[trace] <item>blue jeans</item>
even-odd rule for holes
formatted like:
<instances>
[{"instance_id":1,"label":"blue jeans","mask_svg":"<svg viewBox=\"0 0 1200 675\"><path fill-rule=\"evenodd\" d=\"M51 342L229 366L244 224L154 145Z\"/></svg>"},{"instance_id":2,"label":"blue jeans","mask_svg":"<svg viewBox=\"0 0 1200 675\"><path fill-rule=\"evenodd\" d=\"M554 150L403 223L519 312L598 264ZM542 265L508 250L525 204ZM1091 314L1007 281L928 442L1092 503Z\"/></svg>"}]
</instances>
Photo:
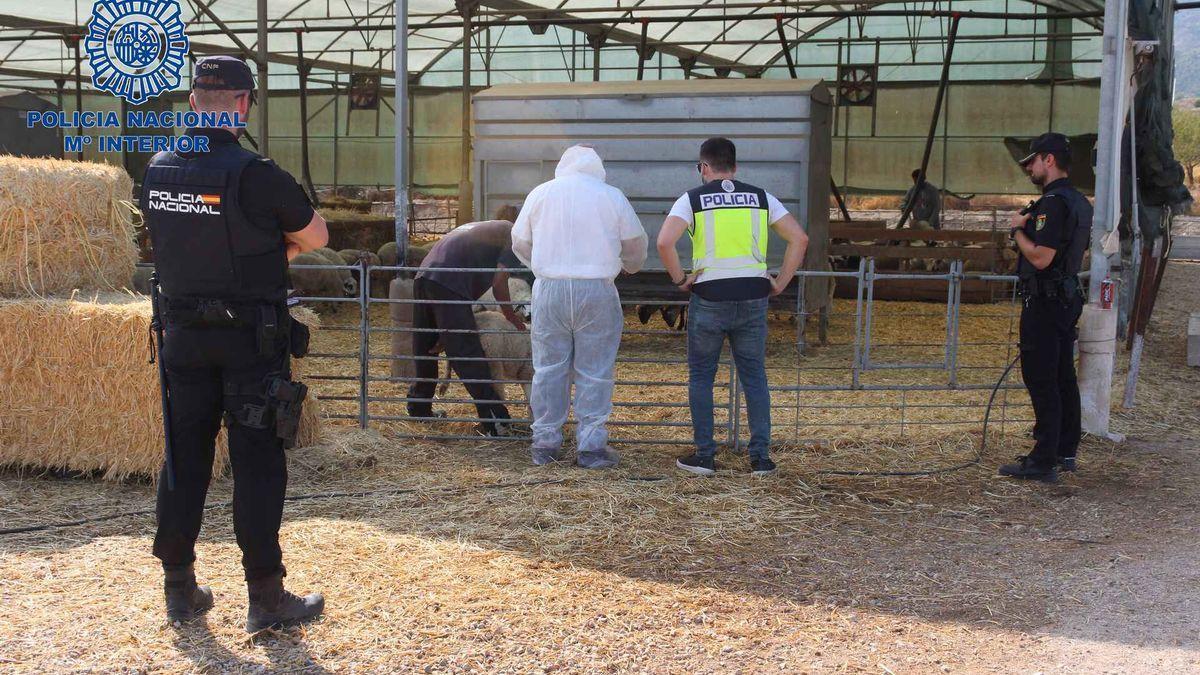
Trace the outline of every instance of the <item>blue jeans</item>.
<instances>
[{"instance_id":1,"label":"blue jeans","mask_svg":"<svg viewBox=\"0 0 1200 675\"><path fill-rule=\"evenodd\" d=\"M692 294L687 319L688 339L689 399L697 456L711 459L715 454L713 411L713 385L725 339L729 340L740 383L745 396L751 434L749 453L752 458L767 458L770 439L770 399L765 364L768 302L767 298L744 301L711 302Z\"/></svg>"}]
</instances>

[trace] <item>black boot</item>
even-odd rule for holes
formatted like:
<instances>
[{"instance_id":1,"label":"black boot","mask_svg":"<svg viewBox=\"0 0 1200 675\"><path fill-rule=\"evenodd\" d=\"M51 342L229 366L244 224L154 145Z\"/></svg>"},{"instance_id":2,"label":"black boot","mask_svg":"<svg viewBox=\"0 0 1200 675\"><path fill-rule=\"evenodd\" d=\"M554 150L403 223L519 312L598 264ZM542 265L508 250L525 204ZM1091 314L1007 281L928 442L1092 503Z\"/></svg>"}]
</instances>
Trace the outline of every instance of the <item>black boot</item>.
<instances>
[{"instance_id":1,"label":"black boot","mask_svg":"<svg viewBox=\"0 0 1200 675\"><path fill-rule=\"evenodd\" d=\"M302 622L315 618L323 612L325 598L319 593L310 594L302 598L284 589L282 572L272 576L247 582L249 599L249 606L246 630L252 634L270 627L278 627Z\"/></svg>"},{"instance_id":2,"label":"black boot","mask_svg":"<svg viewBox=\"0 0 1200 675\"><path fill-rule=\"evenodd\" d=\"M164 569L164 591L167 614L170 621L189 621L213 606L213 596L210 587L197 585L192 564L183 569Z\"/></svg>"},{"instance_id":3,"label":"black boot","mask_svg":"<svg viewBox=\"0 0 1200 675\"><path fill-rule=\"evenodd\" d=\"M1029 456L1022 456L1017 458L1016 463L999 466L999 475L1022 479L1035 480L1047 483L1058 483L1058 470L1053 464L1047 467L1036 464Z\"/></svg>"}]
</instances>

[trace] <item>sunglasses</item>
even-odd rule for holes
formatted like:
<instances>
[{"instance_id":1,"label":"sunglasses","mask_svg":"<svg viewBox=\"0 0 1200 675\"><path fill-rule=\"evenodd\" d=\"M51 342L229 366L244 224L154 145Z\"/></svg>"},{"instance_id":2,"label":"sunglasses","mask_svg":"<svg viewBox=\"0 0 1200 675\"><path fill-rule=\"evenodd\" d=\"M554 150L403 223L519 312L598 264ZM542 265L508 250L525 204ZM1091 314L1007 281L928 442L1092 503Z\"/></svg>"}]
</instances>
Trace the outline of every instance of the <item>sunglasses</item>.
<instances>
[{"instance_id":1,"label":"sunglasses","mask_svg":"<svg viewBox=\"0 0 1200 675\"><path fill-rule=\"evenodd\" d=\"M702 174L703 172L703 168L701 167L709 165L705 162L697 162L696 164L696 168L697 172Z\"/></svg>"}]
</instances>

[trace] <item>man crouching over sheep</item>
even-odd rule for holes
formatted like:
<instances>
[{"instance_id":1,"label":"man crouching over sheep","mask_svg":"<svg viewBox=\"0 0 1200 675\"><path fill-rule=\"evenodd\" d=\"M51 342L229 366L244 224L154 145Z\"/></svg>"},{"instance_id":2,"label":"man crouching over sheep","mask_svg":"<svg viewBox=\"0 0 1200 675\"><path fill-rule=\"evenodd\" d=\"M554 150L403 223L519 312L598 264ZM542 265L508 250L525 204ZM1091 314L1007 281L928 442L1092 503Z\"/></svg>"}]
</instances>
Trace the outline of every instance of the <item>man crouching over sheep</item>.
<instances>
[{"instance_id":1,"label":"man crouching over sheep","mask_svg":"<svg viewBox=\"0 0 1200 675\"><path fill-rule=\"evenodd\" d=\"M417 302L413 309L413 355L421 357L433 356L440 340L452 367L474 400L481 423L479 429L487 436L509 436L512 432L509 413L491 380L491 370L480 340L472 304L490 289L498 303L511 303L507 270L521 267L513 253L510 235L513 225L505 220L463 224L434 243L422 263L423 270L416 275L412 295ZM415 363L416 380L409 388L407 409L410 416L428 418L433 416L432 404L438 374L437 360L419 357ZM499 309L514 327L525 330L523 321L510 304L501 304ZM451 271L464 268L476 269L480 271Z\"/></svg>"},{"instance_id":2,"label":"man crouching over sheep","mask_svg":"<svg viewBox=\"0 0 1200 675\"><path fill-rule=\"evenodd\" d=\"M566 150L557 166L554 179L535 188L526 200L512 232L514 253L531 267L536 277L532 300L532 353L534 368L531 403L533 422L532 462L540 466L560 459L562 428L567 418L572 380L575 387L575 412L577 419L578 464L586 469L615 467L619 456L607 444L606 422L611 413L615 363L624 320L614 278L623 270L631 274L640 270L647 256L647 236L634 210L620 190L605 183L605 171L598 153L588 146L574 146Z\"/></svg>"}]
</instances>

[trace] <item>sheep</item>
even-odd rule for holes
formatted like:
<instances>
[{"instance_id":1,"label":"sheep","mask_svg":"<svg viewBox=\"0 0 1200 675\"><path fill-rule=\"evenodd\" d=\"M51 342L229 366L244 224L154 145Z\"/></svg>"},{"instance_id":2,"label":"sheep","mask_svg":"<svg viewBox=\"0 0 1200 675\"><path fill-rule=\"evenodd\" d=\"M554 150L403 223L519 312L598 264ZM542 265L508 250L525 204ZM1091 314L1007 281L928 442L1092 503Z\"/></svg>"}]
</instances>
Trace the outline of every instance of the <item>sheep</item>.
<instances>
[{"instance_id":1,"label":"sheep","mask_svg":"<svg viewBox=\"0 0 1200 675\"><path fill-rule=\"evenodd\" d=\"M357 249L344 249L337 251L337 254L342 261L342 264L351 265L357 265L363 252Z\"/></svg>"},{"instance_id":2,"label":"sheep","mask_svg":"<svg viewBox=\"0 0 1200 675\"><path fill-rule=\"evenodd\" d=\"M358 266L365 261L370 267L379 267L381 263L380 258L375 252L355 249L344 249L337 252L344 265ZM395 275L391 272L383 271L372 271L370 293L372 298L387 298L388 285ZM348 271L357 284L361 284L360 273L359 269L352 269Z\"/></svg>"},{"instance_id":3,"label":"sheep","mask_svg":"<svg viewBox=\"0 0 1200 675\"><path fill-rule=\"evenodd\" d=\"M357 291L357 286L347 272L345 278L339 273L344 270L328 269L298 269L294 266L327 266L331 264L327 258L316 250L297 255L290 263L288 272L292 287L300 297L353 297Z\"/></svg>"},{"instance_id":4,"label":"sheep","mask_svg":"<svg viewBox=\"0 0 1200 675\"><path fill-rule=\"evenodd\" d=\"M530 317L531 287L525 280L511 276L508 280L508 284L511 301L518 304L512 306L515 311L527 319ZM478 300L483 304L473 305L473 311L477 313L486 311L501 312L501 306L489 303L496 303L493 291L490 287Z\"/></svg>"},{"instance_id":5,"label":"sheep","mask_svg":"<svg viewBox=\"0 0 1200 675\"><path fill-rule=\"evenodd\" d=\"M647 324L655 312L659 313L668 327L681 331L686 329L687 311L687 305L671 305L643 304L635 307L638 318L643 325Z\"/></svg>"},{"instance_id":6,"label":"sheep","mask_svg":"<svg viewBox=\"0 0 1200 675\"><path fill-rule=\"evenodd\" d=\"M377 254L383 266L396 266L398 259L398 248L395 241L389 241L381 246L378 250Z\"/></svg>"},{"instance_id":7,"label":"sheep","mask_svg":"<svg viewBox=\"0 0 1200 675\"><path fill-rule=\"evenodd\" d=\"M349 269L333 269L332 272L336 274L341 280L344 290L345 297L353 297L357 295L359 286L358 281ZM339 266L344 266L347 264L339 254L331 249L324 247L312 251L323 258L324 262L315 264L321 264Z\"/></svg>"},{"instance_id":8,"label":"sheep","mask_svg":"<svg viewBox=\"0 0 1200 675\"><path fill-rule=\"evenodd\" d=\"M531 394L531 382L534 372L531 357L531 337L527 331L518 331L499 311L475 311L475 320L480 333L479 338L485 355L492 359L505 359L490 361L491 380L520 380L527 402ZM438 390L438 396L445 396L451 377L450 360L446 360L446 376ZM507 400L504 384L496 383L494 387L500 400ZM441 352L440 345L431 350L431 354ZM494 331L508 331L501 334Z\"/></svg>"},{"instance_id":9,"label":"sheep","mask_svg":"<svg viewBox=\"0 0 1200 675\"><path fill-rule=\"evenodd\" d=\"M431 245L410 245L406 252L406 258L404 266L414 267L420 265L429 252ZM381 246L377 253L382 265L387 266L398 266L398 248L396 242L390 241ZM412 273L401 273L404 274L412 275Z\"/></svg>"}]
</instances>

